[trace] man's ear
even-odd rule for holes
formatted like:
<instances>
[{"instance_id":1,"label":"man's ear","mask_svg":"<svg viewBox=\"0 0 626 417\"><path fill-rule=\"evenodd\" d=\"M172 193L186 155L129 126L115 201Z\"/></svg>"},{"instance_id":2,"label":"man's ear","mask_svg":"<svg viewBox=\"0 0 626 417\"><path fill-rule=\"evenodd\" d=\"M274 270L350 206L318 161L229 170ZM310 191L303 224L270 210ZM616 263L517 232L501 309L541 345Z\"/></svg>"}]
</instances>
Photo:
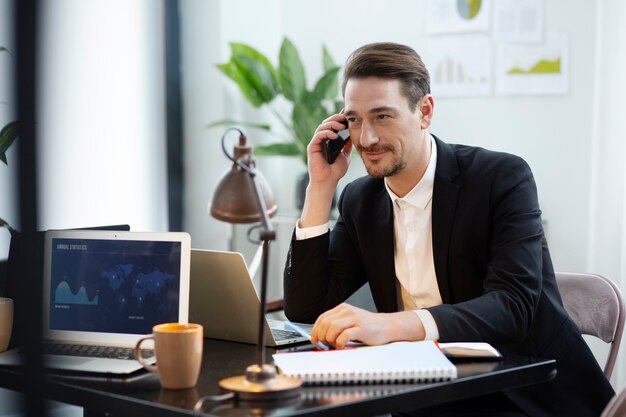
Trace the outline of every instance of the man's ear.
<instances>
[{"instance_id":1,"label":"man's ear","mask_svg":"<svg viewBox=\"0 0 626 417\"><path fill-rule=\"evenodd\" d=\"M418 104L418 108L422 116L421 119L421 129L427 129L430 125L432 121L433 114L434 108L434 100L431 94L428 94L421 98Z\"/></svg>"}]
</instances>

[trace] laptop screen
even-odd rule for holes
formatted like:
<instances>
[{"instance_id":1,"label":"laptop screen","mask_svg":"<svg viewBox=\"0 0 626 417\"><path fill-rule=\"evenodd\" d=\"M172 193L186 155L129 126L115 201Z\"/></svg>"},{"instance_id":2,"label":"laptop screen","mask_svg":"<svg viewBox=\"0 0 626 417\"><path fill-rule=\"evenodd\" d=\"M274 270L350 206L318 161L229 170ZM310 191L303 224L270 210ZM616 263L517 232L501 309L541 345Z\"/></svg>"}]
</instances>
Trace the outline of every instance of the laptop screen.
<instances>
[{"instance_id":1,"label":"laptop screen","mask_svg":"<svg viewBox=\"0 0 626 417\"><path fill-rule=\"evenodd\" d=\"M190 239L188 234L172 232L159 233L141 232L73 231L52 231L46 233L44 280L45 327L48 339L105 342L113 340L131 343L142 335L151 333L153 325L171 322L186 322L188 317L189 271L189 255Z\"/></svg>"},{"instance_id":2,"label":"laptop screen","mask_svg":"<svg viewBox=\"0 0 626 417\"><path fill-rule=\"evenodd\" d=\"M178 321L180 280L181 244L177 242L111 240L70 239L56 238L52 240L51 265L51 281L49 324L51 330L61 330L137 334L150 333L154 324Z\"/></svg>"}]
</instances>

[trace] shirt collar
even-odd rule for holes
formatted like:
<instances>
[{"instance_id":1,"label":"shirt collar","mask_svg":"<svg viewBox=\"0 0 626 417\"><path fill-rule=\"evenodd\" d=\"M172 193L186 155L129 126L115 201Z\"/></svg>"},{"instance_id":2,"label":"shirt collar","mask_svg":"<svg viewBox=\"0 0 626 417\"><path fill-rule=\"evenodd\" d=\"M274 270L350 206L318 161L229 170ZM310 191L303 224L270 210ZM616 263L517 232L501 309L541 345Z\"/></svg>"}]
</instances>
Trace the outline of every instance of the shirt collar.
<instances>
[{"instance_id":1,"label":"shirt collar","mask_svg":"<svg viewBox=\"0 0 626 417\"><path fill-rule=\"evenodd\" d=\"M431 141L431 154L427 168L422 178L408 194L401 198L396 195L390 188L387 183L387 178L385 178L385 187L392 201L395 202L403 201L421 209L425 209L432 198L437 160L437 147L434 138L430 135Z\"/></svg>"}]
</instances>

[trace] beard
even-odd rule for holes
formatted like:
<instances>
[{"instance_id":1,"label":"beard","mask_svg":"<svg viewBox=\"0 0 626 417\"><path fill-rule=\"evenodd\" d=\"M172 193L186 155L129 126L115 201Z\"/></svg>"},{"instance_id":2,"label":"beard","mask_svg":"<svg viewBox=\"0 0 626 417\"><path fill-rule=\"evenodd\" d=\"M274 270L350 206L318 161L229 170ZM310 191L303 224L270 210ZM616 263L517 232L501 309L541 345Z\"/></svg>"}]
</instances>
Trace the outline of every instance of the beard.
<instances>
[{"instance_id":1,"label":"beard","mask_svg":"<svg viewBox=\"0 0 626 417\"><path fill-rule=\"evenodd\" d=\"M406 166L406 162L398 155L393 147L389 145L382 145L378 146L364 147L357 145L356 148L364 163L367 173L374 178L381 178L393 176L402 171ZM393 159L388 163L385 163L384 160L371 161L363 157L363 152L382 152L380 151L389 152Z\"/></svg>"}]
</instances>

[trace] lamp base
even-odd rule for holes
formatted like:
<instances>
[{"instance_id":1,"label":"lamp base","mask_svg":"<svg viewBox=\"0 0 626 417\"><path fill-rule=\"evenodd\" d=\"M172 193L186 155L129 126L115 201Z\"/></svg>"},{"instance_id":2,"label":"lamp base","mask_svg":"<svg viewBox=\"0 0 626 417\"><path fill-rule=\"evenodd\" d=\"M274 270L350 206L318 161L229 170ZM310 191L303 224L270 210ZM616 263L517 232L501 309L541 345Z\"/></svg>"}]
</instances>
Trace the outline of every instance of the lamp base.
<instances>
[{"instance_id":1,"label":"lamp base","mask_svg":"<svg viewBox=\"0 0 626 417\"><path fill-rule=\"evenodd\" d=\"M299 389L303 383L298 378L278 375L273 367L266 365L260 367L257 365L251 365L246 370L246 374L223 379L219 383L221 388L228 391L234 392L239 400L247 401L268 400L279 400L293 397L299 394Z\"/></svg>"}]
</instances>

